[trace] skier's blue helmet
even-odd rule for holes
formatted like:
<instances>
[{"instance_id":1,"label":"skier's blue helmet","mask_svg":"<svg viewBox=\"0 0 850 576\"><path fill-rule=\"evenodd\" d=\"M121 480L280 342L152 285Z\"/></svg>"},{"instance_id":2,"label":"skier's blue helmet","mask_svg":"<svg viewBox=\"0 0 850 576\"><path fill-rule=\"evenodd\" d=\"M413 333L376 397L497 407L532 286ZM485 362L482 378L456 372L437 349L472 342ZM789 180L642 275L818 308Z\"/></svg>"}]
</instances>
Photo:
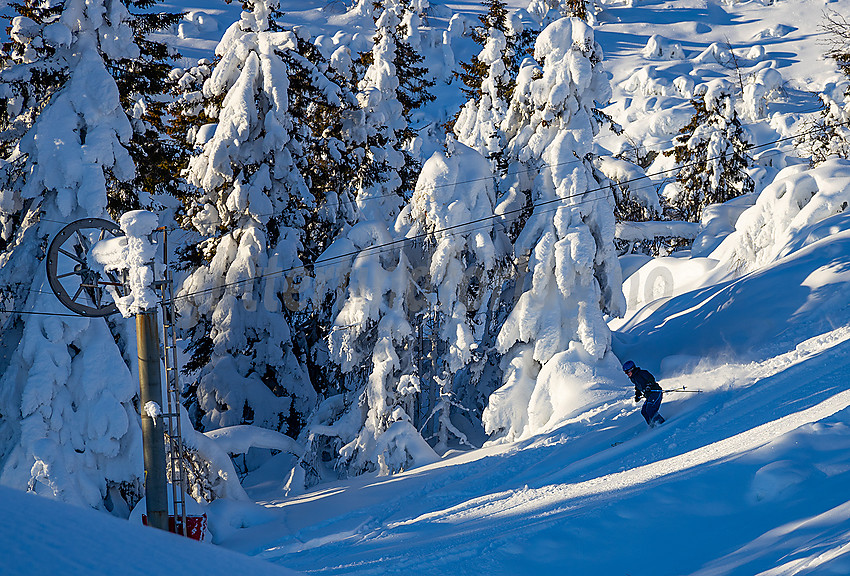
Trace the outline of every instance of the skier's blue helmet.
<instances>
[{"instance_id":1,"label":"skier's blue helmet","mask_svg":"<svg viewBox=\"0 0 850 576\"><path fill-rule=\"evenodd\" d=\"M624 363L622 367L624 372L628 372L633 369L635 368L635 364L633 361L629 360Z\"/></svg>"}]
</instances>

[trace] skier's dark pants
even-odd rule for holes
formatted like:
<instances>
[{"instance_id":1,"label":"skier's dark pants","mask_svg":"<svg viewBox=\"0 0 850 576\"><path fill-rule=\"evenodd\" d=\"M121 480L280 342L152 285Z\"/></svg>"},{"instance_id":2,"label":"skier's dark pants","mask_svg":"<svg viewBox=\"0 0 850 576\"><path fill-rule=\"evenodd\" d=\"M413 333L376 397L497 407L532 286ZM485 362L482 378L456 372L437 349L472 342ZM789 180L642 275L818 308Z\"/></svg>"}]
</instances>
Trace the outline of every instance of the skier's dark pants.
<instances>
[{"instance_id":1,"label":"skier's dark pants","mask_svg":"<svg viewBox=\"0 0 850 576\"><path fill-rule=\"evenodd\" d=\"M644 404L642 408L641 413L645 419L648 425L653 426L657 422L653 422L657 415L661 404L663 395L661 391L649 391ZM660 422L664 422L662 418Z\"/></svg>"}]
</instances>

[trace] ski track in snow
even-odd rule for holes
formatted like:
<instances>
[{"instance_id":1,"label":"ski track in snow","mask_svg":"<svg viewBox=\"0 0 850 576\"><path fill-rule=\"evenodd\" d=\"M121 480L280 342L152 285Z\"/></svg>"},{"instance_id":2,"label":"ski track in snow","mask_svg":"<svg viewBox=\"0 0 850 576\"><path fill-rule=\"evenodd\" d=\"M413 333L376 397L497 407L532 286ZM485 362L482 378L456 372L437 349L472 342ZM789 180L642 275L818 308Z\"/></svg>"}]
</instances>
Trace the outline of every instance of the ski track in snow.
<instances>
[{"instance_id":1,"label":"ski track in snow","mask_svg":"<svg viewBox=\"0 0 850 576\"><path fill-rule=\"evenodd\" d=\"M850 328L843 327L800 343L795 349L759 363L724 365L667 383L695 388L701 377L708 391L679 405L679 411L662 428L634 433L632 428L616 433L627 436L623 445L606 449L609 441L592 428L585 435L564 439L582 457L559 470L550 450L558 451L559 441L551 437L531 439L523 447L492 447L465 455L463 462L448 461L390 478L375 478L371 488L385 494L343 513L295 530L263 545L262 538L252 537L252 553L279 564L317 574L389 574L415 570L431 573L461 567L495 551L511 550L517 540L528 540L541 531L566 524L592 511L661 487L665 482L703 473L706 469L736 460L805 425L826 419L850 406L850 391L840 375L850 370ZM281 504L289 516L311 513L311 503L320 503L324 495L306 495ZM808 381L803 377L825 362L835 365L835 373ZM623 402L598 415L601 420L619 420ZM482 492L471 488L484 477L492 492L469 499L468 495ZM729 431L726 437L706 437L706 423L711 420L711 430ZM510 573L501 565L492 565L496 573ZM336 496L330 490L331 507Z\"/></svg>"},{"instance_id":2,"label":"ski track in snow","mask_svg":"<svg viewBox=\"0 0 850 576\"><path fill-rule=\"evenodd\" d=\"M746 458L774 440L848 408L850 395L843 377L850 367L850 328L840 328L805 341L790 351L775 342L760 362L700 366L693 374L665 379L665 387L703 388L704 395L667 395L662 411L669 420L662 428L647 431L631 400L615 401L594 408L566 422L555 432L507 446L492 446L389 478L357 478L291 499L266 503L279 519L241 530L223 545L314 574L445 574L590 573L568 563L583 554L559 535L579 536L583 519L603 508L630 521L644 520L630 510L632 500L647 500L678 480L712 474L712 470ZM617 90L611 112L633 131L636 142L669 140L692 111L686 95L675 93L673 81L688 61L632 58L655 33L671 43L680 42L691 61L713 42L731 41L740 50L750 37L767 49L763 59L746 64L744 72L767 66L781 72L783 88L764 102L777 123L763 119L754 129L763 141L782 136L783 116L818 108L817 99L808 91L817 89L831 64L820 59L820 48L802 41L813 27L806 2L767 9L758 3L717 5L700 1L675 3L651 2L606 4L610 19L596 31ZM699 550L717 560L693 560L690 567L652 573L718 575L740 568L742 576L754 575L748 563L789 540L806 552L796 558L792 550L763 575L811 573L847 553L850 532L838 528L822 536L818 546L794 534L808 525L831 522L846 526L850 508L847 504L763 532L755 531L749 543L716 552ZM207 53L238 8L227 4L226 12L203 9L220 20L218 30L205 32L198 21L198 36L176 42L191 58ZM711 303L728 298L731 289L705 292L705 299L661 320L656 328L676 332L676 319L689 315L711 314ZM725 66L705 61L693 66L696 84L724 72ZM305 6L288 4L285 11L300 24L316 25ZM587 559L605 548L598 541L577 539L591 544L584 561L588 567L604 559ZM460 3L448 6L467 14L482 12L480 5ZM622 90L642 68L646 73L645 84ZM630 573L637 575L642 554L632 556ZM510 1L512 7L525 7L528 2ZM705 518L683 523L692 528ZM445 89L441 102L453 100ZM598 574L624 573L597 569ZM610 526L601 519L595 528Z\"/></svg>"}]
</instances>

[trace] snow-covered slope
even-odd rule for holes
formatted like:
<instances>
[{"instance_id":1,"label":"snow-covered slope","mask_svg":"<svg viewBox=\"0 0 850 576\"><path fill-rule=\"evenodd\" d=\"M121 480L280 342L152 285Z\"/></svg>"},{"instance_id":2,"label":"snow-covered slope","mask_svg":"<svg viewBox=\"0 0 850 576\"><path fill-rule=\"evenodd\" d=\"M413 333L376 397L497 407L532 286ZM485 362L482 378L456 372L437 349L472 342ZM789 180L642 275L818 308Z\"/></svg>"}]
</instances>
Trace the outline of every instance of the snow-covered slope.
<instances>
[{"instance_id":1,"label":"snow-covered slope","mask_svg":"<svg viewBox=\"0 0 850 576\"><path fill-rule=\"evenodd\" d=\"M0 490L7 519L0 526L13 574L46 573L155 573L184 565L201 574L279 573L278 565L314 574L448 574L711 575L850 574L850 327L850 305L846 296L850 265L850 219L840 214L808 221L779 235L755 267L739 275L725 266L721 240L734 241L734 220L757 199L744 198L718 212L726 221L702 235L698 258L679 255L649 264L633 278L628 321L615 325L614 352L652 370L666 389L688 390L666 394L661 412L669 421L657 429L647 429L623 377L621 399L608 397L581 406L549 432L518 442L447 454L441 461L389 477L365 476L319 487L304 495L284 497L283 486L292 458L282 453L245 480L247 492L265 508L219 500L208 509L216 545L265 560L265 564L135 528L95 514ZM818 0L737 3L706 0L607 2L595 34L605 53L614 93L608 112L626 129L626 145L609 133L598 144L613 153L627 147L665 147L693 112L689 101L701 83L721 77L741 87L747 127L758 149L757 192L769 185L782 167L795 163L788 138L819 102L813 94L838 78L831 63L821 58L818 23L824 3ZM172 5L190 11L190 19L175 31L176 43L188 58L207 57L224 30L238 15L238 4L181 0ZM346 14L342 2L282 2L289 23L308 26L316 35L342 28L356 45L362 22ZM446 119L461 103L456 85L442 85L432 112ZM658 295L635 282L655 269L671 290ZM468 39L454 38L455 60L467 60L473 48ZM482 6L465 0L451 3L451 10L473 16ZM671 165L660 156L648 171L661 180ZM442 6L434 19L445 26L452 13ZM840 0L825 6L850 13L850 1ZM168 563L145 553L155 547Z\"/></svg>"},{"instance_id":2,"label":"snow-covered slope","mask_svg":"<svg viewBox=\"0 0 850 576\"><path fill-rule=\"evenodd\" d=\"M292 571L208 545L155 530L133 525L103 513L52 501L0 487L0 507L3 511L0 527L1 572L6 576L164 576L182 572L195 574L229 576L240 574L278 576L295 575Z\"/></svg>"},{"instance_id":3,"label":"snow-covered slope","mask_svg":"<svg viewBox=\"0 0 850 576\"><path fill-rule=\"evenodd\" d=\"M622 400L591 407L549 434L515 444L485 448L389 478L363 478L322 488L298 498L276 499L273 492L253 494L278 511L279 519L233 533L222 545L308 572L339 574L463 573L542 574L574 574L757 574L782 565L788 569L767 574L848 573L850 556L845 555L850 529L850 510L845 489L850 479L850 328L834 298L840 286L826 282L810 289L797 276L823 279L825 266L847 267L847 236L840 233L739 282L680 295L667 304L674 311L635 325L650 332L667 318L667 341L647 338L629 350L655 364L663 350L678 351L687 346L687 335L699 335L699 341L738 339L739 346L748 345L747 336L763 345L758 359L719 359L709 352L698 367L669 364L682 372L677 377L660 371L664 387L703 391L699 394L670 392L661 411L669 421L659 428L648 430L625 389ZM806 309L806 299L768 297L771 286L794 286L823 298L808 322L777 322L756 333L747 326L768 317L789 318L788 306ZM704 303L732 291L729 310L706 312ZM833 312L838 328L829 327L827 310ZM789 343L778 338L783 328Z\"/></svg>"},{"instance_id":4,"label":"snow-covered slope","mask_svg":"<svg viewBox=\"0 0 850 576\"><path fill-rule=\"evenodd\" d=\"M669 421L659 429L647 430L624 381L623 399L589 405L547 435L446 457L441 462L388 478L365 477L322 487L298 498L281 498L270 481L251 492L280 516L277 520L241 518L248 528L221 535L221 545L297 569L324 574L484 574L814 574L850 572L850 508L843 488L850 480L850 388L844 375L850 367L850 311L844 297L850 254L844 216L797 231L783 258L740 278L721 275L712 263L678 257L668 266L683 288L631 317L615 336L615 352L653 370L666 388L700 389L702 393L670 392L661 411ZM638 146L663 145L693 113L688 100L699 83L720 76L752 86L747 127L758 144L790 136L802 115L818 108L812 93L834 79L833 65L819 57L823 48L816 40L820 2L745 3L683 2L606 3L606 19L595 29L613 76L614 97L608 110ZM761 190L788 161L789 140L761 148ZM729 211L730 224L753 200ZM478 8L468 4L452 8L469 13ZM616 151L613 135L602 144ZM272 477L273 464L257 476ZM670 167L659 161L649 172Z\"/></svg>"}]
</instances>

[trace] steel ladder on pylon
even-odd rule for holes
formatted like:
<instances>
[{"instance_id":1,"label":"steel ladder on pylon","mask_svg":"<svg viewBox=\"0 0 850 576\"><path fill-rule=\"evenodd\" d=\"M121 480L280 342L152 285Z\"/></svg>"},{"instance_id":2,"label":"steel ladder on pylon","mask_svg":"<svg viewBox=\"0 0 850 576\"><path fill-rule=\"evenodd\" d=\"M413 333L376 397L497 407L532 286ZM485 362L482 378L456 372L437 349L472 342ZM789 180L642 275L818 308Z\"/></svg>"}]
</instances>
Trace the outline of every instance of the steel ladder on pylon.
<instances>
[{"instance_id":1,"label":"steel ladder on pylon","mask_svg":"<svg viewBox=\"0 0 850 576\"><path fill-rule=\"evenodd\" d=\"M174 301L172 272L168 264L168 252L167 229L163 229L163 246L164 280L159 283L161 299L164 363L166 385L167 407L164 415L167 427L169 453L168 460L171 479L175 532L188 536L189 534L185 501L187 486L185 469L183 459L183 449L180 410L180 391L176 337L176 314Z\"/></svg>"}]
</instances>

